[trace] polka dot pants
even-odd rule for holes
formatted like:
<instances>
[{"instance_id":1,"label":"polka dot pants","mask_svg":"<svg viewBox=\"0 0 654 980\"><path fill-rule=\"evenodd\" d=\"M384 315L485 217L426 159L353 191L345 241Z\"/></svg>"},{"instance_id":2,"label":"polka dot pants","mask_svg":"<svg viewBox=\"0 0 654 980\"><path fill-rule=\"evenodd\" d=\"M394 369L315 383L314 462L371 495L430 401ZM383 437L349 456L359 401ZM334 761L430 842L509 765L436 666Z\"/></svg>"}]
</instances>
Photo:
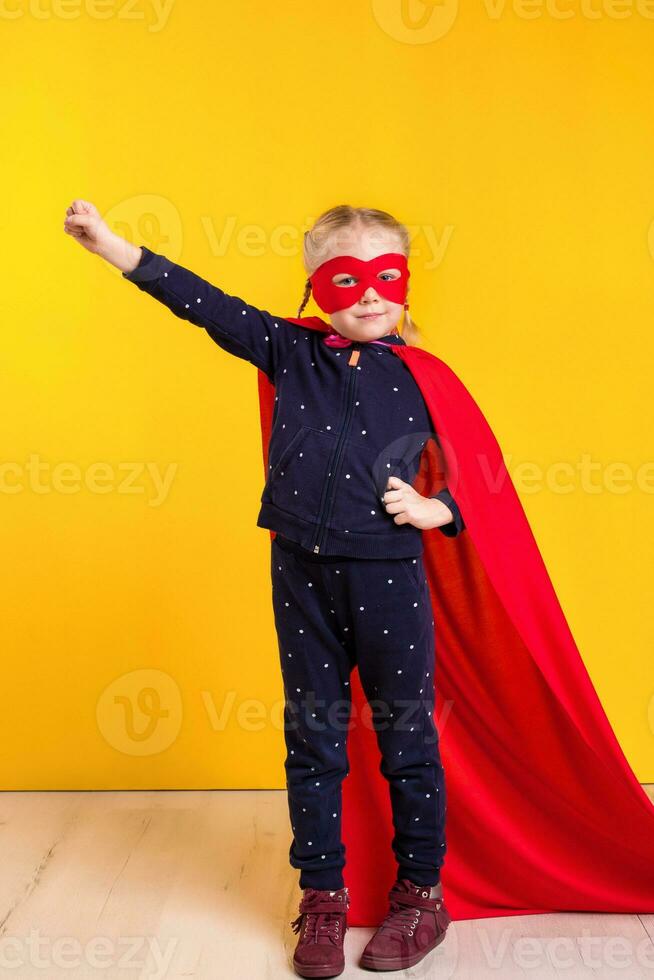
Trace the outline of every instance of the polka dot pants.
<instances>
[{"instance_id":1,"label":"polka dot pants","mask_svg":"<svg viewBox=\"0 0 654 980\"><path fill-rule=\"evenodd\" d=\"M284 720L286 786L293 837L289 853L291 866L300 870L300 887L341 889L346 848L341 840L341 787L348 770L347 735L351 714L350 673L356 664L381 753L381 772L388 781L395 833L392 842L399 877L406 877L417 884L436 885L445 856L445 786L437 730L433 722L435 657L433 611L422 558L363 559L343 558L321 562L284 550L275 537L271 550L273 603L285 697ZM354 717L351 724L365 723Z\"/></svg>"}]
</instances>

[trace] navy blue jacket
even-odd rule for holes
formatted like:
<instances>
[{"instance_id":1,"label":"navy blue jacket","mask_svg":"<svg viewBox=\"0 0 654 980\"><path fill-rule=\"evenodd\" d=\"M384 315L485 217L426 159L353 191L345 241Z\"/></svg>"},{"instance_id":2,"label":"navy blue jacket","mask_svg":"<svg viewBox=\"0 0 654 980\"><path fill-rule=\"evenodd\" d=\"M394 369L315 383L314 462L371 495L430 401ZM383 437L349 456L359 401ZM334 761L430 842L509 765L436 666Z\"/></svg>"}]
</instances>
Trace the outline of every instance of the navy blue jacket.
<instances>
[{"instance_id":1,"label":"navy blue jacket","mask_svg":"<svg viewBox=\"0 0 654 980\"><path fill-rule=\"evenodd\" d=\"M325 345L322 332L301 327L247 304L143 245L139 266L122 276L167 306L175 315L205 329L222 349L254 364L275 384L275 399L269 448L268 476L262 493L257 525L272 530L314 555L371 558L412 557L423 553L422 531L410 524L397 525L381 501L390 474L412 484L419 469L421 454L429 438L437 439L424 399L408 368L389 348L375 343L353 342L350 347L338 349ZM450 537L465 528L461 513L447 488L434 495L446 503L455 519L438 529ZM390 345L406 343L398 335L379 338ZM358 364L350 366L351 351L359 351Z\"/></svg>"}]
</instances>

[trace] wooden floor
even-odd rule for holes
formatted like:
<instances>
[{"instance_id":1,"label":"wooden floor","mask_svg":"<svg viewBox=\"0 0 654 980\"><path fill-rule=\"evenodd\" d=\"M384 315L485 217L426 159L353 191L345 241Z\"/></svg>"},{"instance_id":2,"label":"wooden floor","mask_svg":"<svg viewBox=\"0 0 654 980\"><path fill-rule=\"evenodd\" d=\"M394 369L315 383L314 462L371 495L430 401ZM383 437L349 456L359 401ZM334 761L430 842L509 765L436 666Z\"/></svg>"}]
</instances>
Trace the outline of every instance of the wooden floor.
<instances>
[{"instance_id":1,"label":"wooden floor","mask_svg":"<svg viewBox=\"0 0 654 980\"><path fill-rule=\"evenodd\" d=\"M280 791L0 792L1 873L0 878L0 976L21 980L67 978L151 980L195 977L210 980L271 980L295 975L290 962L297 938L290 928L300 897L297 872L288 865L289 832L286 793ZM634 980L654 980L654 915L558 914L453 922L444 943L412 969L381 974L388 977L453 978L468 980L553 977ZM346 977L374 975L357 967L358 957L373 929L350 928L346 935Z\"/></svg>"}]
</instances>

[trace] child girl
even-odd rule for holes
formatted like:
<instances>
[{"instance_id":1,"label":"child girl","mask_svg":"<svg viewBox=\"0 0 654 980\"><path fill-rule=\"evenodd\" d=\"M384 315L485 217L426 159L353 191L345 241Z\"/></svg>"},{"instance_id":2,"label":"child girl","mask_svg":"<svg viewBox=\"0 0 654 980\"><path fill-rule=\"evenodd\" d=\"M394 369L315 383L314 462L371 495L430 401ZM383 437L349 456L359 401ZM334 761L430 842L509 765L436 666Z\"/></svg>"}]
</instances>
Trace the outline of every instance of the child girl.
<instances>
[{"instance_id":1,"label":"child girl","mask_svg":"<svg viewBox=\"0 0 654 980\"><path fill-rule=\"evenodd\" d=\"M304 240L304 261L308 274L299 316L311 295L330 318L331 331L305 330L289 320L252 307L161 255L131 244L112 233L91 203L77 199L67 210L64 228L85 247L122 270L123 277L167 306L177 316L203 328L221 348L256 365L274 383L276 398L258 526L275 531L271 552L272 597L285 695L286 780L291 828L290 864L299 870L303 895L293 927L299 934L293 962L299 976L336 976L344 970L343 942L350 899L342 877L346 851L340 837L341 785L350 768L346 751L351 670L356 664L372 717L382 759L381 769L389 784L395 834L392 845L398 868L388 914L364 950L360 965L379 970L400 969L417 963L442 940L450 919L441 897L440 872L445 852L445 785L434 722L434 645L433 612L422 556L422 530L438 527L447 536L465 529L458 507L447 489L428 498L411 486L426 442L436 437L424 399L410 373L390 348L416 335L407 312L409 235L404 225L380 210L338 206L322 214ZM413 718L398 709L412 703Z\"/></svg>"}]
</instances>

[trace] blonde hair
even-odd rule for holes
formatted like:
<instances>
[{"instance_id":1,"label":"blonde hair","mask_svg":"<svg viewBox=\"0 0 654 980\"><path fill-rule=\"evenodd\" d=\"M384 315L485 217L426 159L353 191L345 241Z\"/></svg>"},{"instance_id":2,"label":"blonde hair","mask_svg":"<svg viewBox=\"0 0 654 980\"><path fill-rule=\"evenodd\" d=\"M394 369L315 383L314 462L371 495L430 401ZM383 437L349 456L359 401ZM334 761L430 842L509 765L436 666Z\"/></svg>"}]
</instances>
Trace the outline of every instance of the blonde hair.
<instances>
[{"instance_id":1,"label":"blonde hair","mask_svg":"<svg viewBox=\"0 0 654 980\"><path fill-rule=\"evenodd\" d=\"M322 264L326 244L332 235L344 229L349 229L358 225L371 229L379 228L385 237L392 235L399 239L400 243L399 251L408 258L410 250L410 236L407 228L390 214L382 210L339 205L327 210L316 219L312 228L304 234L303 255L304 265L309 277ZM393 332L401 336L405 343L416 345L420 339L420 331L410 315L408 310L404 310L401 332L396 326ZM311 280L307 277L303 299L296 316L300 317L311 295Z\"/></svg>"}]
</instances>

